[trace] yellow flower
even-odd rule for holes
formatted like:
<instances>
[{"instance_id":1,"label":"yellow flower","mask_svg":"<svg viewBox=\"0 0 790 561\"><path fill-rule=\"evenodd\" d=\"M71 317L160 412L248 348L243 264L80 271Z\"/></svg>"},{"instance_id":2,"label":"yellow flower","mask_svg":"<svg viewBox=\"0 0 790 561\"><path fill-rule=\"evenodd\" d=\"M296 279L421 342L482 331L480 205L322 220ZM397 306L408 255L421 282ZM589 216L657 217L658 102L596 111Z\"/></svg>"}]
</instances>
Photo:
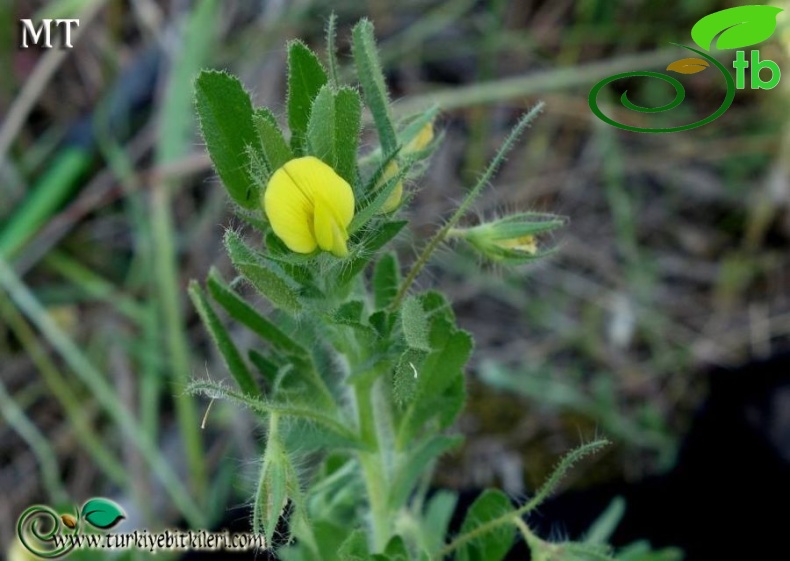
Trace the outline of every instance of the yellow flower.
<instances>
[{"instance_id":1,"label":"yellow flower","mask_svg":"<svg viewBox=\"0 0 790 561\"><path fill-rule=\"evenodd\" d=\"M354 215L354 196L350 185L329 166L315 157L308 156L290 160L272 175L263 196L263 207L274 232L292 251L299 253L311 253L318 247L339 257L348 255L347 242L349 237L347 229Z\"/></svg>"},{"instance_id":2,"label":"yellow flower","mask_svg":"<svg viewBox=\"0 0 790 561\"><path fill-rule=\"evenodd\" d=\"M434 137L433 123L428 121L420 130L417 134L401 151L400 156L407 156L423 150L430 144ZM398 182L379 211L379 215L394 211L400 204L403 192L403 187L402 182ZM381 177L378 181L375 188L379 189L386 185L388 181L397 176L399 172L399 167L396 161L391 161L386 167Z\"/></svg>"}]
</instances>

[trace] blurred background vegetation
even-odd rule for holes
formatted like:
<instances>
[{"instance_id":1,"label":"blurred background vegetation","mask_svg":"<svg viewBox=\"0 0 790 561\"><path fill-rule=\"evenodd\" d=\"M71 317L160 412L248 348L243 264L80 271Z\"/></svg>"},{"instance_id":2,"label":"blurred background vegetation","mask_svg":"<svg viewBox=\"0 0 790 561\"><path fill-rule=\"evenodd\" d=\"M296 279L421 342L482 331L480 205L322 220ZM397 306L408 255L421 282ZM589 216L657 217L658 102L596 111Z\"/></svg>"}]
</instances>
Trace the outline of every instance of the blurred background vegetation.
<instances>
[{"instance_id":1,"label":"blurred background vegetation","mask_svg":"<svg viewBox=\"0 0 790 561\"><path fill-rule=\"evenodd\" d=\"M227 0L2 0L0 15L0 544L10 544L19 512L37 502L68 504L103 494L123 503L133 523L153 529L182 520L194 525L209 525L249 497L261 437L252 419L217 402L205 419L207 402L184 395L183 387L191 378L228 376L185 296L188 279L203 278L213 263L230 275L221 247L222 230L233 225L228 201L195 134L191 79L201 67L225 68L240 75L258 105L283 108L285 42L297 36L322 53L324 26L331 9L338 14L341 61L348 60L348 29L361 16L373 19L399 116L439 103L444 142L410 209L414 237L401 239L402 261L413 258L412 240L428 235L476 177L519 114L542 99L547 107L478 208L481 217L515 209L555 212L570 217L569 226L551 241L559 250L548 260L522 269L481 271L480 263L465 250L446 251L419 283L448 291L462 324L478 341L470 376L470 406L460 428L469 438L463 450L445 459L436 483L463 489L497 484L516 495L535 489L561 453L598 433L617 443L610 453L587 463L567 485L635 479L670 468L694 410L706 395L705 370L786 350L790 328L790 191L787 166L790 157L787 82L770 91L739 91L732 109L708 127L671 135L629 134L603 124L590 113L586 96L595 81L620 71L661 69L685 53L668 42L690 43L689 31L698 18L736 3L718 1L424 0ZM74 50L19 49L20 18L80 17ZM725 87L704 72L688 80L688 101L676 111L689 122L716 110ZM790 38L780 16L780 31L761 47L761 56L786 66ZM630 83L636 102L663 104L667 90Z\"/></svg>"}]
</instances>

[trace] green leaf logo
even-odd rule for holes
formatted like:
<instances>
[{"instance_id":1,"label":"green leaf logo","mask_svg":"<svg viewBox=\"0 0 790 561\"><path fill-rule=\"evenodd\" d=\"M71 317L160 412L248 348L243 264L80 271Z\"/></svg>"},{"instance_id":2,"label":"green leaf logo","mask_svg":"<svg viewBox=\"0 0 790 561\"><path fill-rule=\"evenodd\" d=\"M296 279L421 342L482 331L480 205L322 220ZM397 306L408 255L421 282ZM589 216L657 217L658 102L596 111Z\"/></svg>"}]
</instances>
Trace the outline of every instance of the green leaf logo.
<instances>
[{"instance_id":1,"label":"green leaf logo","mask_svg":"<svg viewBox=\"0 0 790 561\"><path fill-rule=\"evenodd\" d=\"M110 500L102 498L96 498L88 500L83 506L81 513L81 518L83 518L90 524L96 528L104 530L108 530L118 524L121 520L125 518L125 512L117 504Z\"/></svg>"},{"instance_id":2,"label":"green leaf logo","mask_svg":"<svg viewBox=\"0 0 790 561\"><path fill-rule=\"evenodd\" d=\"M773 34L776 28L776 16L784 10L771 6L752 5L731 8L719 11L704 17L695 24L691 31L692 39L703 49L710 50L716 37L719 36L715 46L719 49L737 49L751 46L766 40Z\"/></svg>"}]
</instances>

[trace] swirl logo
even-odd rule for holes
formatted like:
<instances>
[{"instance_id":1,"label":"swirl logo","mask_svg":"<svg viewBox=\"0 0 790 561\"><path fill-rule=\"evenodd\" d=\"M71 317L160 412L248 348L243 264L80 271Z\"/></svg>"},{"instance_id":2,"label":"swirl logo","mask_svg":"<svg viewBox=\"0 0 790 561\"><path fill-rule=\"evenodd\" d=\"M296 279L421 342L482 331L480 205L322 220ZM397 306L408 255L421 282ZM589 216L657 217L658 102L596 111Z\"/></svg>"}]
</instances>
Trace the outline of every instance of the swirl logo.
<instances>
[{"instance_id":1,"label":"swirl logo","mask_svg":"<svg viewBox=\"0 0 790 561\"><path fill-rule=\"evenodd\" d=\"M42 505L31 506L20 515L17 525L17 535L21 543L29 552L43 559L53 559L62 557L71 552L80 540L74 539L82 533L86 525L96 530L105 531L115 527L125 516L124 511L113 501L102 498L92 498L73 514L69 513L59 514L52 508Z\"/></svg>"},{"instance_id":2,"label":"swirl logo","mask_svg":"<svg viewBox=\"0 0 790 561\"><path fill-rule=\"evenodd\" d=\"M604 114L597 102L599 92L610 83L627 78L655 78L669 84L675 90L675 96L669 103L656 107L647 107L636 104L629 99L627 89L620 97L621 104L628 109L642 113L658 113L668 111L680 105L685 98L685 90L680 81L670 75L648 71L639 71L617 74L603 79L591 89L588 100L592 112L601 120L615 127L634 132L661 133L685 131L708 124L725 113L732 103L737 89L746 88L745 71L751 65L751 89L771 89L778 84L781 74L778 64L770 60L760 60L760 51L752 50L749 62L743 50L736 51L736 58L732 65L736 72L735 80L724 65L708 53L714 46L718 49L741 49L767 40L776 30L776 18L782 9L769 6L749 5L721 10L699 20L691 30L692 39L702 50L675 44L702 57L685 58L672 63L665 69L680 74L695 74L712 67L720 72L726 84L726 92L723 102L713 114L689 124L669 127L640 127L619 122ZM760 70L769 69L772 77L765 82L760 75Z\"/></svg>"}]
</instances>

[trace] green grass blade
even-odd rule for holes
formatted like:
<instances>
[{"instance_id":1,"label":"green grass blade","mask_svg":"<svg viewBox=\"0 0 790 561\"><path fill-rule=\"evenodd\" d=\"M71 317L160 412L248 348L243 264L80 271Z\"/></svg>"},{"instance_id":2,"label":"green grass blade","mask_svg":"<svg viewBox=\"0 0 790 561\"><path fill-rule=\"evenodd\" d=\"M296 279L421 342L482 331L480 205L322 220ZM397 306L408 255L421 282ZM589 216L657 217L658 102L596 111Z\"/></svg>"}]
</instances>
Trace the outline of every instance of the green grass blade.
<instances>
[{"instance_id":1,"label":"green grass blade","mask_svg":"<svg viewBox=\"0 0 790 561\"><path fill-rule=\"evenodd\" d=\"M37 231L66 200L74 188L76 182L89 168L92 157L90 153L80 148L69 147L62 150L48 165L48 169L35 185L30 195L13 214L0 232L0 257L8 259L17 254L31 236Z\"/></svg>"},{"instance_id":2,"label":"green grass blade","mask_svg":"<svg viewBox=\"0 0 790 561\"><path fill-rule=\"evenodd\" d=\"M114 389L103 375L87 358L78 347L59 327L36 298L11 269L5 260L0 257L0 285L16 305L41 332L70 368L90 389L95 398L109 416L119 427L125 436L139 451L145 460L163 483L165 489L184 518L194 527L205 527L206 519L187 491L180 478L160 452L156 444L148 439L144 432L140 430L136 419L118 398Z\"/></svg>"},{"instance_id":3,"label":"green grass blade","mask_svg":"<svg viewBox=\"0 0 790 561\"><path fill-rule=\"evenodd\" d=\"M155 186L151 198L151 221L154 277L167 349L168 364L175 392L175 406L193 491L201 503L207 493L208 479L195 399L184 391L191 375L189 342L187 341L182 302L182 285L179 277L172 195L178 186L174 181L164 181ZM193 143L194 119L191 91L189 85L205 63L214 44L214 29L218 7L217 0L201 0L187 18L183 38L168 78L162 112L159 119L156 155L159 165L167 164L190 152ZM200 82L201 87L197 97L198 111L205 133L216 121L216 91L210 88L219 84L227 88L227 93L246 100L246 94L238 84L218 78L215 83L210 79ZM251 106L246 113L242 102L238 108L233 108L227 113L241 114L233 140L247 143L257 141L250 118ZM217 140L212 134L221 134L224 141L227 124L225 116L221 116L219 125L205 137L210 151L217 151ZM240 186L228 185L229 189L240 191ZM225 104L232 102L234 98L222 99ZM240 200L247 193L235 193ZM242 127L246 123L248 128L246 132Z\"/></svg>"},{"instance_id":4,"label":"green grass blade","mask_svg":"<svg viewBox=\"0 0 790 561\"><path fill-rule=\"evenodd\" d=\"M122 488L128 487L129 480L125 468L119 461L103 444L100 433L90 424L90 408L85 405L73 389L73 382L69 381L38 342L36 335L19 312L4 295L0 295L0 315L20 342L27 355L36 367L50 393L59 403L73 429L74 437L86 451L105 476L115 484Z\"/></svg>"},{"instance_id":5,"label":"green grass blade","mask_svg":"<svg viewBox=\"0 0 790 561\"><path fill-rule=\"evenodd\" d=\"M5 386L0 380L0 412L8 424L29 446L40 465L42 480L51 501L56 504L68 502L68 494L63 486L58 465L58 455L47 438L29 419L7 391Z\"/></svg>"}]
</instances>

